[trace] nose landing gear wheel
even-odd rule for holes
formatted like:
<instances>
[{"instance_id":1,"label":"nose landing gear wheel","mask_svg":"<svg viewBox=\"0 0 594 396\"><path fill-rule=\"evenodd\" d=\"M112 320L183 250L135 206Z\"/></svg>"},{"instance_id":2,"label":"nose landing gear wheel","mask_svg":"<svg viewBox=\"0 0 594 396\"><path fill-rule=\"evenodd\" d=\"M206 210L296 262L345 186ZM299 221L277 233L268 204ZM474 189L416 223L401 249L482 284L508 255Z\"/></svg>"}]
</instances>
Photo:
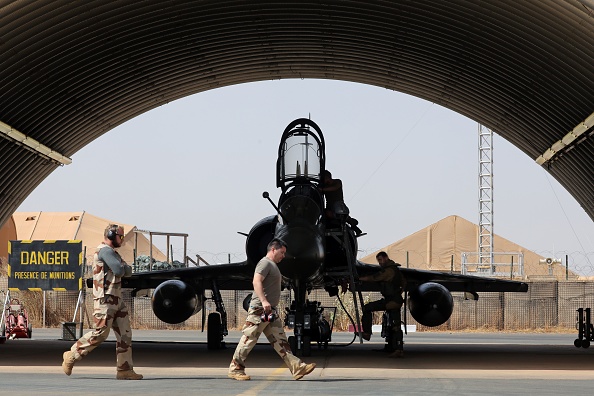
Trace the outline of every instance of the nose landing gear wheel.
<instances>
[{"instance_id":1,"label":"nose landing gear wheel","mask_svg":"<svg viewBox=\"0 0 594 396\"><path fill-rule=\"evenodd\" d=\"M290 347L293 354L296 354L297 352L297 346L296 337L294 336L289 336L288 338L288 342Z\"/></svg>"},{"instance_id":2,"label":"nose landing gear wheel","mask_svg":"<svg viewBox=\"0 0 594 396\"><path fill-rule=\"evenodd\" d=\"M308 336L304 336L302 339L302 355L306 357L312 356L311 355L311 338Z\"/></svg>"}]
</instances>

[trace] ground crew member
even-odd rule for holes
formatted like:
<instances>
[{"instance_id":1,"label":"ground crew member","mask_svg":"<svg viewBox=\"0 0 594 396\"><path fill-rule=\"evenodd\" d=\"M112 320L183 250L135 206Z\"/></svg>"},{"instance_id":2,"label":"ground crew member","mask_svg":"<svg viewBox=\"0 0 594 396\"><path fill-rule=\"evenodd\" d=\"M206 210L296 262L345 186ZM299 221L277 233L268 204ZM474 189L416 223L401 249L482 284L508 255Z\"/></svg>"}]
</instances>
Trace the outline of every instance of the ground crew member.
<instances>
[{"instance_id":1,"label":"ground crew member","mask_svg":"<svg viewBox=\"0 0 594 396\"><path fill-rule=\"evenodd\" d=\"M132 268L124 262L115 249L122 245L124 236L124 228L118 225L111 224L104 230L104 242L98 246L94 254L93 267L93 292L94 308L93 315L95 330L87 333L74 343L69 351L64 352L62 366L66 375L71 375L74 364L88 354L108 338L111 327L114 330L117 342L116 347L117 373L115 377L119 380L141 380L143 376L134 372L132 356L132 334L128 310L122 298L121 287L121 277L132 275Z\"/></svg>"},{"instance_id":2,"label":"ground crew member","mask_svg":"<svg viewBox=\"0 0 594 396\"><path fill-rule=\"evenodd\" d=\"M253 280L254 291L251 300L245 325L242 330L243 334L238 344L229 367L228 377L237 380L250 380L250 376L245 373L245 362L250 352L256 344L261 333L265 334L268 340L278 354L282 358L296 381L311 372L317 367L315 363L306 364L292 353L284 330L282 321L276 313L276 307L280 301L282 275L277 265L284 257L286 252L286 246L285 242L275 238L268 244L266 256L259 261L255 269Z\"/></svg>"},{"instance_id":3,"label":"ground crew member","mask_svg":"<svg viewBox=\"0 0 594 396\"><path fill-rule=\"evenodd\" d=\"M401 308L404 301L402 296L404 283L403 277L398 268L401 265L388 258L387 252L381 251L375 256L382 270L372 275L364 276L359 278L361 281L380 282L381 293L384 298L363 305L362 327L363 331L361 335L363 339L370 340L372 332L372 315L374 311L392 311L395 316L396 329L393 329L396 336L395 350L390 356L395 357L399 357L403 355L403 333L401 327Z\"/></svg>"},{"instance_id":4,"label":"ground crew member","mask_svg":"<svg viewBox=\"0 0 594 396\"><path fill-rule=\"evenodd\" d=\"M327 170L323 170L321 173L321 184L318 189L324 194L326 201L325 215L330 219L337 219L340 215L345 216L345 220L350 226L357 236L361 235L363 231L357 226L359 221L349 216L349 210L344 201L343 186L341 179L333 179L331 172Z\"/></svg>"}]
</instances>

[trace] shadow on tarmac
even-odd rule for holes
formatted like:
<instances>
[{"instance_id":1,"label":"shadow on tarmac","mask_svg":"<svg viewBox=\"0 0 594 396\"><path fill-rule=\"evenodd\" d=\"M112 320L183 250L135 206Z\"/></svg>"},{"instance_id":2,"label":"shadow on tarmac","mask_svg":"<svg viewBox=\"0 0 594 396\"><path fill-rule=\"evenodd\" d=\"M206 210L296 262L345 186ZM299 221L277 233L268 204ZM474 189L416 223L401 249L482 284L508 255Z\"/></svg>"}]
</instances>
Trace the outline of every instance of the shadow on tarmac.
<instances>
[{"instance_id":1,"label":"shadow on tarmac","mask_svg":"<svg viewBox=\"0 0 594 396\"><path fill-rule=\"evenodd\" d=\"M470 339L467 344L460 342L448 343L448 333L436 341L420 343L409 342L405 344L405 356L401 358L391 358L385 353L373 350L383 347L383 343L377 342L361 344L355 343L347 347L331 346L326 350L312 346L312 355L303 360L316 362L319 367L349 369L375 369L400 368L426 370L587 370L594 371L594 348L576 348L572 345L541 345L533 343L529 345L481 342ZM133 341L133 352L135 365L145 367L191 368L208 367L228 367L236 344L228 341L226 350L208 350L205 342ZM70 348L73 342L53 339L17 339L8 341L0 347L1 354L8 358L0 360L0 367L60 366L64 351ZM77 364L77 367L113 367L115 363L115 342L108 340ZM282 362L264 338L254 349L249 358L249 368L278 367Z\"/></svg>"}]
</instances>

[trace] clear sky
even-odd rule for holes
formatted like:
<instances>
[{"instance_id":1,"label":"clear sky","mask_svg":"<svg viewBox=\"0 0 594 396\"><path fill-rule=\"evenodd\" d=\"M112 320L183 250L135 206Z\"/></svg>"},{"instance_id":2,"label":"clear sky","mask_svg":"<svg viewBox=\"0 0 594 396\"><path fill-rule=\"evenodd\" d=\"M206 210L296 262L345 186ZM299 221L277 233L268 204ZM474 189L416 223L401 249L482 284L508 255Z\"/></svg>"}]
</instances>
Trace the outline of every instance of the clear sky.
<instances>
[{"instance_id":1,"label":"clear sky","mask_svg":"<svg viewBox=\"0 0 594 396\"><path fill-rule=\"evenodd\" d=\"M73 163L56 170L27 198L17 211L85 211L97 216L145 229L189 234L188 255L200 254L210 263L243 260L245 237L236 232L248 232L254 223L275 211L261 194L268 190L274 202L279 198L275 183L275 169L279 140L284 129L293 119L310 116L320 126L326 141L327 169L343 181L346 203L367 235L359 239L360 257L386 246L450 215L457 215L478 224L478 123L430 102L394 91L354 83L320 80L283 80L244 84L212 90L181 99L148 112L110 131L72 156ZM581 273L594 275L594 224L579 205L542 167L496 134L493 147L494 167L494 233L547 257L570 255L570 265ZM181 260L181 241L173 238L174 251ZM103 181L111 179L111 189L105 189Z\"/></svg>"}]
</instances>

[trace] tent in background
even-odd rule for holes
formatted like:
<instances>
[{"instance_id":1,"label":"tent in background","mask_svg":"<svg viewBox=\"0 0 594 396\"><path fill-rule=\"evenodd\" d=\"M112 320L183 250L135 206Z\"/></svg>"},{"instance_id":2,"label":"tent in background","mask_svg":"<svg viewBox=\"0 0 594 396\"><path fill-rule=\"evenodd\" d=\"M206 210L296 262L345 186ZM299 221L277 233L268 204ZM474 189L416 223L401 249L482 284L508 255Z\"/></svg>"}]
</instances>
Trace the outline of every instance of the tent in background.
<instances>
[{"instance_id":1,"label":"tent in background","mask_svg":"<svg viewBox=\"0 0 594 396\"><path fill-rule=\"evenodd\" d=\"M362 262L376 264L375 255L380 251L385 251L391 259L405 267L417 269L461 273L462 252L478 252L479 226L457 215L451 215L379 250L361 259ZM560 264L550 265L540 262L546 258L495 234L493 234L493 253L499 253L494 261L510 264L512 255L507 255L502 253L522 253L524 262L524 279L548 278L565 279L565 268ZM569 270L569 277L574 279L578 276ZM470 268L469 275L476 271L476 267L467 267ZM514 255L516 267L519 261ZM476 255L471 260L478 261Z\"/></svg>"},{"instance_id":2,"label":"tent in background","mask_svg":"<svg viewBox=\"0 0 594 396\"><path fill-rule=\"evenodd\" d=\"M108 224L117 224L124 227L124 244L117 250L127 263L132 264L134 259L135 238L137 242L137 256L150 254L150 243L144 234L134 232L137 228L135 226L101 218L84 212L17 212L12 215L12 220L16 230L16 236L10 239L25 240L81 240L83 245L83 252L86 247L87 262L91 263L95 249L104 239L103 233ZM166 256L154 244L152 249L153 259L160 261L166 261ZM3 243L3 234L0 230L0 243Z\"/></svg>"},{"instance_id":3,"label":"tent in background","mask_svg":"<svg viewBox=\"0 0 594 396\"><path fill-rule=\"evenodd\" d=\"M7 259L8 255L8 241L17 239L16 227L12 216L0 229L0 258Z\"/></svg>"}]
</instances>

